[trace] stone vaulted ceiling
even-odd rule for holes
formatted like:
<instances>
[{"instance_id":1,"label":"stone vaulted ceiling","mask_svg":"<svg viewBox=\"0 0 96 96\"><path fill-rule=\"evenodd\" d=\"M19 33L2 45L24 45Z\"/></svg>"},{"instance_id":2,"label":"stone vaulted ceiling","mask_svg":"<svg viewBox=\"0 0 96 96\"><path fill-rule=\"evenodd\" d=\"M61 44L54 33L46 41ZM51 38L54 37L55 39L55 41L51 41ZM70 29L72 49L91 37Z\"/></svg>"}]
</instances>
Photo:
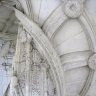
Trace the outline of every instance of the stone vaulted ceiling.
<instances>
[{"instance_id":1,"label":"stone vaulted ceiling","mask_svg":"<svg viewBox=\"0 0 96 96\"><path fill-rule=\"evenodd\" d=\"M66 91L67 96L74 96L81 92L81 94L80 96L86 96L82 94L86 94L86 92L81 91L83 86L90 83L90 82L85 83L88 76L89 76L88 73L90 74L93 72L90 72L89 68L88 68L86 60L88 60L90 52L89 50L90 50L88 43L88 39L86 37L84 33L86 30L82 29L85 27L79 24L76 17L76 19L74 19L75 18L74 14L71 16L70 16L70 12L68 13L67 11L69 10L65 10L66 15L69 15L67 16L74 18L72 19L68 18L65 23L57 30L54 29L57 24L57 28L59 24L58 21L62 22L63 20L67 18L61 11L59 12L60 8L58 7L61 6L63 1L67 1L68 0L26 0L27 3L25 3L25 0L0 0L0 96L3 96L3 94L8 87L10 81L12 70L12 62L16 47L16 43L18 31L18 26L21 24L15 15L15 13L13 9L13 7L16 8L28 16L28 18L32 19L44 32L52 44L53 47L56 52L60 58L63 68L65 72ZM88 14L90 21L91 21L89 25L92 25L92 29L93 27L95 31L96 29L96 0L83 0L84 2L84 7L86 11ZM92 90L88 93L88 96L96 96L95 90L96 86L96 81L95 79L92 86ZM59 14L56 14L55 12L60 13L61 18L60 20L59 19L55 22L55 18L56 20L59 16ZM51 33L55 30L55 31L57 32L55 34ZM31 5L32 2L32 6L30 6L28 8L28 4ZM87 88L83 89L86 91ZM77 0L73 0L71 1L75 1ZM61 16L65 16L64 18ZM68 7L70 5L69 3ZM92 57L95 58L95 56ZM52 84L51 88L53 86ZM74 11L74 6L73 9ZM75 47L74 45L75 43Z\"/></svg>"}]
</instances>

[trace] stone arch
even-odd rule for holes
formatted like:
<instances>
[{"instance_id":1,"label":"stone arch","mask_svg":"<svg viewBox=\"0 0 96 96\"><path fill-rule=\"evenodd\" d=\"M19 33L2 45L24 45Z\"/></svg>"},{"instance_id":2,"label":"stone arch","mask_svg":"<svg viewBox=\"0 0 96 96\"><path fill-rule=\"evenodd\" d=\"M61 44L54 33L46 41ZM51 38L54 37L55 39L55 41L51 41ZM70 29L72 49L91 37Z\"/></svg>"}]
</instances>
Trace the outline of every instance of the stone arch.
<instances>
[{"instance_id":1,"label":"stone arch","mask_svg":"<svg viewBox=\"0 0 96 96\"><path fill-rule=\"evenodd\" d=\"M64 74L63 70L61 66L61 63L58 56L57 55L54 49L51 44L47 38L44 34L42 30L38 27L39 26L35 24L32 20L30 21L24 14L19 11L20 10L15 9L15 12L16 16L20 21L24 28L28 33L31 37L32 35L32 37L37 45L38 45L39 49L40 50L42 51L43 49L43 53L49 64L52 72L55 83L56 84L57 96L65 96L64 79Z\"/></svg>"},{"instance_id":2,"label":"stone arch","mask_svg":"<svg viewBox=\"0 0 96 96\"><path fill-rule=\"evenodd\" d=\"M51 41L53 37L54 39L54 34L56 34L61 27L64 26L64 25L68 19L69 18L64 15L61 14L64 14L62 10L62 5L60 5L55 11L48 19L45 23L45 26L44 24L43 29ZM77 20L80 24L81 26L84 30L84 32L86 36L89 46L89 48L91 52L89 59L90 59L91 55L94 55L96 51L96 35L94 29L90 20L87 13L86 12L85 8L83 12L81 15L81 16L78 17ZM90 69L89 74L87 78L87 80L83 88L80 93L80 96L85 96L87 93L89 89L93 79L94 75L94 70L89 67ZM55 24L55 23L58 19L59 17L62 21L63 22L58 21L58 24ZM53 30L52 29L52 27L54 27L55 30ZM54 26L52 26L49 25L54 24ZM48 33L48 28L49 30L50 28L51 30L50 30L49 31ZM54 17L57 16L57 18ZM51 19L54 18L53 20ZM65 17L62 17L63 16Z\"/></svg>"}]
</instances>

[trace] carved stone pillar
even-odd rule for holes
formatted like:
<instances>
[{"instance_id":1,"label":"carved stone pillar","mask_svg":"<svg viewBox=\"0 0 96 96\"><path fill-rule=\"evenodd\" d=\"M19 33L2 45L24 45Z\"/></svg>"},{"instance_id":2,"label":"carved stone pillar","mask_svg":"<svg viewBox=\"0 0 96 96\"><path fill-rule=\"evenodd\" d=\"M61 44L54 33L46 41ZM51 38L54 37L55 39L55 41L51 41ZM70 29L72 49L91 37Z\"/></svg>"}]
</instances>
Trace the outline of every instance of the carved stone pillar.
<instances>
[{"instance_id":1,"label":"carved stone pillar","mask_svg":"<svg viewBox=\"0 0 96 96\"><path fill-rule=\"evenodd\" d=\"M39 96L47 96L47 82L46 67L44 66L44 62L42 65L42 61L43 62L41 57L39 53L36 49L33 49L32 54L32 60L33 62L31 66L31 76L30 77L31 81L30 79L31 83L30 86L31 84L30 88L31 86L31 95L29 96L36 96L34 95Z\"/></svg>"}]
</instances>

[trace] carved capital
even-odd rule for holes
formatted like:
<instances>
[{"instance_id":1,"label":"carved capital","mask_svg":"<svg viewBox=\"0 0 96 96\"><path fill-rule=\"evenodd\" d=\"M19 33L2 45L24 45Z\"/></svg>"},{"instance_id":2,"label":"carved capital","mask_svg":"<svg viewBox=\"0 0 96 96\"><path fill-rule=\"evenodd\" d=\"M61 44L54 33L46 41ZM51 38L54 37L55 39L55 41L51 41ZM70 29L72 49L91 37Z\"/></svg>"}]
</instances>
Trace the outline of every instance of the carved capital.
<instances>
[{"instance_id":1,"label":"carved capital","mask_svg":"<svg viewBox=\"0 0 96 96\"><path fill-rule=\"evenodd\" d=\"M88 64L90 69L91 68L92 70L96 70L96 54L93 54L89 59Z\"/></svg>"}]
</instances>

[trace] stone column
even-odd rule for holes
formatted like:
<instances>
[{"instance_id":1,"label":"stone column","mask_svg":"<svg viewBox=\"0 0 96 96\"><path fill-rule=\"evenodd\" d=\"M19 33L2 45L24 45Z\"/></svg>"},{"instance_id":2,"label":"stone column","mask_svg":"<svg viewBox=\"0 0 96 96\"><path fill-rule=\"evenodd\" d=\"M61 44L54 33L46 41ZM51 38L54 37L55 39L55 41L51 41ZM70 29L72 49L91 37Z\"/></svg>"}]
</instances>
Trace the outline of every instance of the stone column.
<instances>
[{"instance_id":1,"label":"stone column","mask_svg":"<svg viewBox=\"0 0 96 96\"><path fill-rule=\"evenodd\" d=\"M12 72L13 70L12 75L10 86L10 96L13 96L17 94L18 95L16 92L16 89L18 85L18 81L17 74L19 62L20 50L20 40L19 36L21 31L21 27L18 28L18 33L16 45L16 50L15 54L13 58L13 61L12 70L13 68Z\"/></svg>"}]
</instances>

